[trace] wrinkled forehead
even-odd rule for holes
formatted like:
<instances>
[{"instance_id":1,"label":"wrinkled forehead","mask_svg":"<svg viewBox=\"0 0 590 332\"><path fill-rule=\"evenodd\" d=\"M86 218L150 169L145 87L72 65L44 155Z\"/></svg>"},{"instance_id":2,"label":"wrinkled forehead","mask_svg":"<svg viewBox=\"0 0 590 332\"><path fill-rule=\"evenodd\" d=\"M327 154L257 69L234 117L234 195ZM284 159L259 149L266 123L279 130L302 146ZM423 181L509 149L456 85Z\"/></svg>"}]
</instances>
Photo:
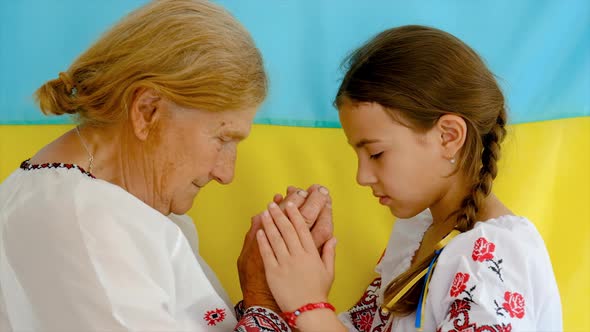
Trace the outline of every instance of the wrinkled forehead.
<instances>
[{"instance_id":1,"label":"wrinkled forehead","mask_svg":"<svg viewBox=\"0 0 590 332\"><path fill-rule=\"evenodd\" d=\"M249 135L254 118L258 108L245 108L238 110L221 111L215 112L208 112L211 114L212 118L211 124L216 131L223 135L234 139L241 140L245 139Z\"/></svg>"}]
</instances>

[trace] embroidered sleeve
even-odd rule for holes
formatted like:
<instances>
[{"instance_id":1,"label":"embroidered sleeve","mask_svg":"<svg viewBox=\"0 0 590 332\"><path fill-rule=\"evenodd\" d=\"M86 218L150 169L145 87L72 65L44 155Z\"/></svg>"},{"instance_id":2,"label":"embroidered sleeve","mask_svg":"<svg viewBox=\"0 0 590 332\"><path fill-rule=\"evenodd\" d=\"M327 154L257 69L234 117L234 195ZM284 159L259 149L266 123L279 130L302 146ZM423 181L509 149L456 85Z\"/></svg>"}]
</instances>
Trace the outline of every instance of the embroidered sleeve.
<instances>
[{"instance_id":1,"label":"embroidered sleeve","mask_svg":"<svg viewBox=\"0 0 590 332\"><path fill-rule=\"evenodd\" d=\"M525 331L538 329L538 312L530 305L540 303L544 294L538 292L538 284L555 282L553 275L541 276L532 259L538 246L530 246L531 239L524 239L507 231L484 232L479 228L459 236L444 249L436 267L430 286L429 305L434 315L437 332L458 331ZM559 310L558 317L552 317L561 325L561 314Z\"/></svg>"},{"instance_id":2,"label":"embroidered sleeve","mask_svg":"<svg viewBox=\"0 0 590 332\"><path fill-rule=\"evenodd\" d=\"M379 277L371 282L357 303L346 312L339 315L339 319L350 331L359 332L383 331L387 323L389 316L388 314L383 314L379 308L379 305L377 304L378 294L381 284L381 278Z\"/></svg>"},{"instance_id":3,"label":"embroidered sleeve","mask_svg":"<svg viewBox=\"0 0 590 332\"><path fill-rule=\"evenodd\" d=\"M274 312L264 307L252 306L245 311L234 330L234 332L291 332L290 328L282 318Z\"/></svg>"},{"instance_id":4,"label":"embroidered sleeve","mask_svg":"<svg viewBox=\"0 0 590 332\"><path fill-rule=\"evenodd\" d=\"M244 315L246 309L245 308L243 302L243 300L241 300L234 306L234 310L236 317L236 318L239 322Z\"/></svg>"}]
</instances>

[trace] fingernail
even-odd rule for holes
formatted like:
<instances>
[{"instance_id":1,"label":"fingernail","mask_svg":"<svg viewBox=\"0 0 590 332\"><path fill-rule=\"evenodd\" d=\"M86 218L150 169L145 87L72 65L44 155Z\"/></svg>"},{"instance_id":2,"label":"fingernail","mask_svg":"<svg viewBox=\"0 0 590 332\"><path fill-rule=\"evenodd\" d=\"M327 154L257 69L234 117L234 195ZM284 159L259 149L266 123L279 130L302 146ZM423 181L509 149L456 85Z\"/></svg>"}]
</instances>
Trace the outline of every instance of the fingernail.
<instances>
[{"instance_id":1,"label":"fingernail","mask_svg":"<svg viewBox=\"0 0 590 332\"><path fill-rule=\"evenodd\" d=\"M264 217L269 217L270 215L268 210L264 210L262 214L263 214Z\"/></svg>"},{"instance_id":2,"label":"fingernail","mask_svg":"<svg viewBox=\"0 0 590 332\"><path fill-rule=\"evenodd\" d=\"M304 198L306 198L308 196L308 192L303 190L299 190L298 192L297 190L297 194L303 197Z\"/></svg>"},{"instance_id":3,"label":"fingernail","mask_svg":"<svg viewBox=\"0 0 590 332\"><path fill-rule=\"evenodd\" d=\"M319 188L320 193L325 194L323 195L328 195L329 193L328 189L322 186L322 187Z\"/></svg>"},{"instance_id":4,"label":"fingernail","mask_svg":"<svg viewBox=\"0 0 590 332\"><path fill-rule=\"evenodd\" d=\"M288 203L287 201L287 206L291 207L295 205L290 201Z\"/></svg>"},{"instance_id":5,"label":"fingernail","mask_svg":"<svg viewBox=\"0 0 590 332\"><path fill-rule=\"evenodd\" d=\"M276 208L277 206L278 205L274 202L271 202L268 206L271 208Z\"/></svg>"}]
</instances>

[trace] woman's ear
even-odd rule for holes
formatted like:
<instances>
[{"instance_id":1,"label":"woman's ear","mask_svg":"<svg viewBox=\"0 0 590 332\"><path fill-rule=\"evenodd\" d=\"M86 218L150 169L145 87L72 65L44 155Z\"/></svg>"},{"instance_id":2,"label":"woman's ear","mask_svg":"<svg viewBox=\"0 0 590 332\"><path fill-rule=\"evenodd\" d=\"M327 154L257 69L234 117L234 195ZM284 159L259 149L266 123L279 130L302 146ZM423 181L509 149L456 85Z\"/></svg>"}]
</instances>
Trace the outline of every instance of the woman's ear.
<instances>
[{"instance_id":1,"label":"woman's ear","mask_svg":"<svg viewBox=\"0 0 590 332\"><path fill-rule=\"evenodd\" d=\"M129 112L130 118L134 132L137 138L143 141L147 139L151 131L155 126L162 113L162 99L156 92L156 91L150 88L139 88L134 95Z\"/></svg>"},{"instance_id":2,"label":"woman's ear","mask_svg":"<svg viewBox=\"0 0 590 332\"><path fill-rule=\"evenodd\" d=\"M439 140L443 158L453 160L465 143L467 132L467 125L464 119L460 116L452 114L445 114L439 118L435 125L435 127L440 137Z\"/></svg>"}]
</instances>

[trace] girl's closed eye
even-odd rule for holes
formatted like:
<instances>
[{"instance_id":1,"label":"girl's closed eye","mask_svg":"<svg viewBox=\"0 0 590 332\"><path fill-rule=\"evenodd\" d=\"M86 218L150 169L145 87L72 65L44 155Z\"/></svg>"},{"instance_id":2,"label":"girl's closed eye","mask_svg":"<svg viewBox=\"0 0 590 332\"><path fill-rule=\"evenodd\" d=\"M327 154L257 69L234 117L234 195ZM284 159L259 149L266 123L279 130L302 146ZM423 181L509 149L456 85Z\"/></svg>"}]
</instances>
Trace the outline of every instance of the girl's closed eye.
<instances>
[{"instance_id":1,"label":"girl's closed eye","mask_svg":"<svg viewBox=\"0 0 590 332\"><path fill-rule=\"evenodd\" d=\"M381 152L374 154L370 155L370 159L371 159L375 160L380 158L382 156L383 152Z\"/></svg>"}]
</instances>

